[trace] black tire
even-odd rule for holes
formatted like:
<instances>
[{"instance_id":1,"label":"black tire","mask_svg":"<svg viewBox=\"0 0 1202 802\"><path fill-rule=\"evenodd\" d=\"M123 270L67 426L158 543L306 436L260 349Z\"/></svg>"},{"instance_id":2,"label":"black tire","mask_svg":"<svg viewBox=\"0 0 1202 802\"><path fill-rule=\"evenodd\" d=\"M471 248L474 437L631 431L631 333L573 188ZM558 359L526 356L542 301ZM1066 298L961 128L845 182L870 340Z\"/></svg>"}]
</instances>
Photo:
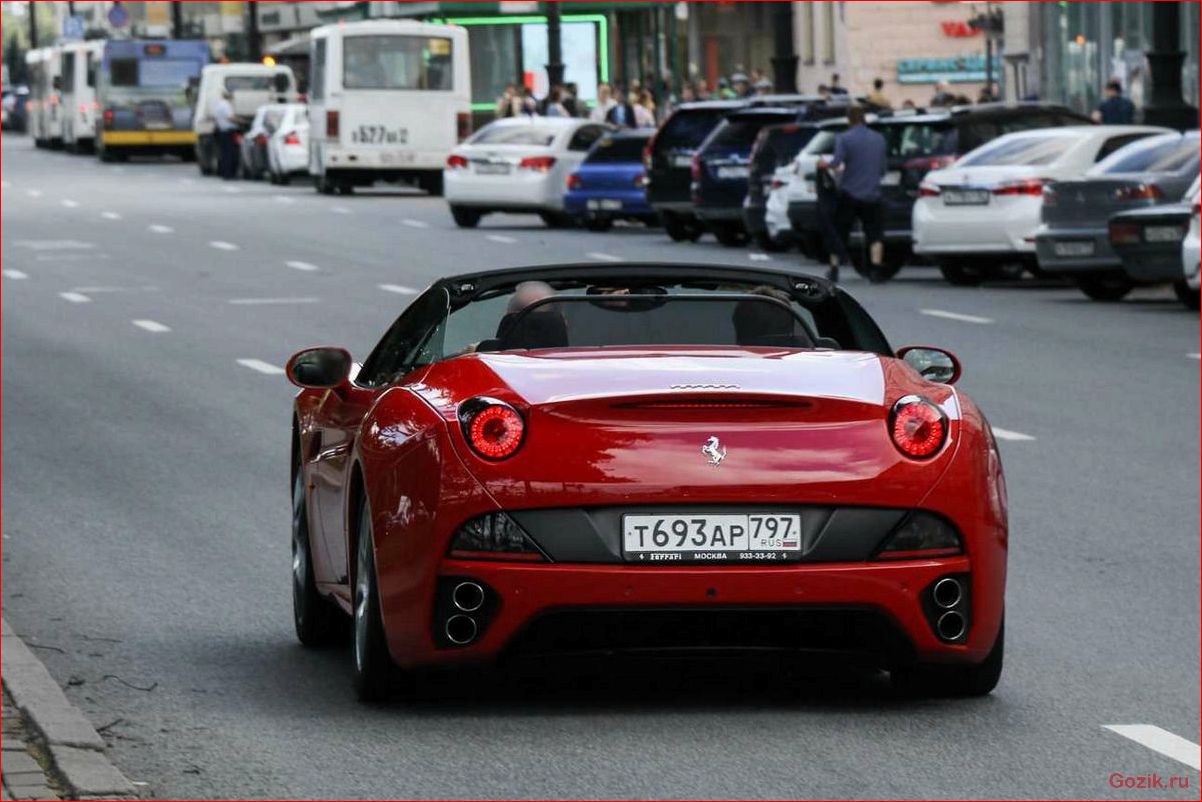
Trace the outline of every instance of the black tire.
<instances>
[{"instance_id":1,"label":"black tire","mask_svg":"<svg viewBox=\"0 0 1202 802\"><path fill-rule=\"evenodd\" d=\"M596 216L586 218L585 223L587 230L594 232L604 232L610 230L613 225L613 219L608 217Z\"/></svg>"},{"instance_id":2,"label":"black tire","mask_svg":"<svg viewBox=\"0 0 1202 802\"><path fill-rule=\"evenodd\" d=\"M672 240L678 242L688 241L693 242L700 238L704 230L694 222L674 216L665 216L663 219L665 231Z\"/></svg>"},{"instance_id":3,"label":"black tire","mask_svg":"<svg viewBox=\"0 0 1202 802\"><path fill-rule=\"evenodd\" d=\"M356 544L356 566L352 598L353 622L353 679L358 700L365 702L379 701L388 695L397 669L388 651L379 604L379 595L375 565L370 511L366 498L360 499L358 534Z\"/></svg>"},{"instance_id":4,"label":"black tire","mask_svg":"<svg viewBox=\"0 0 1202 802\"><path fill-rule=\"evenodd\" d=\"M562 213L556 212L543 211L538 213L539 217L548 228L557 229L569 228L573 226L574 220L569 216Z\"/></svg>"},{"instance_id":5,"label":"black tire","mask_svg":"<svg viewBox=\"0 0 1202 802\"><path fill-rule=\"evenodd\" d=\"M1190 289L1184 278L1175 282L1173 286L1175 294L1187 309L1195 311L1199 311L1202 298L1199 290Z\"/></svg>"},{"instance_id":6,"label":"black tire","mask_svg":"<svg viewBox=\"0 0 1202 802\"><path fill-rule=\"evenodd\" d=\"M1118 302L1134 289L1135 284L1124 276L1104 276L1102 277L1089 277L1077 279L1077 286L1086 296L1093 300L1103 302Z\"/></svg>"},{"instance_id":7,"label":"black tire","mask_svg":"<svg viewBox=\"0 0 1202 802\"><path fill-rule=\"evenodd\" d=\"M461 228L474 228L478 225L483 214L480 210L451 205L450 209L451 214L456 225Z\"/></svg>"},{"instance_id":8,"label":"black tire","mask_svg":"<svg viewBox=\"0 0 1202 802\"><path fill-rule=\"evenodd\" d=\"M939 665L921 664L891 672L891 681L895 689L908 695L955 697L977 697L986 695L993 691L1000 679L1004 662L1004 620L992 648L984 661L978 664L960 665Z\"/></svg>"},{"instance_id":9,"label":"black tire","mask_svg":"<svg viewBox=\"0 0 1202 802\"><path fill-rule=\"evenodd\" d=\"M735 223L722 223L714 226L713 231L714 235L718 242L727 247L740 247L746 245L749 239L748 234L741 224Z\"/></svg>"},{"instance_id":10,"label":"black tire","mask_svg":"<svg viewBox=\"0 0 1202 802\"><path fill-rule=\"evenodd\" d=\"M292 548L292 585L294 625L298 640L306 647L319 647L328 645L336 640L341 631L339 614L328 600L321 596L317 589L311 557L312 551L303 483L303 473L297 465L293 488Z\"/></svg>"},{"instance_id":11,"label":"black tire","mask_svg":"<svg viewBox=\"0 0 1202 802\"><path fill-rule=\"evenodd\" d=\"M315 188L320 194L327 195L335 195L338 187L323 174L316 177L314 184Z\"/></svg>"},{"instance_id":12,"label":"black tire","mask_svg":"<svg viewBox=\"0 0 1202 802\"><path fill-rule=\"evenodd\" d=\"M985 272L978 267L970 264L956 263L948 261L939 261L939 269L944 278L951 284L955 286L979 286L985 278Z\"/></svg>"},{"instance_id":13,"label":"black tire","mask_svg":"<svg viewBox=\"0 0 1202 802\"><path fill-rule=\"evenodd\" d=\"M347 183L336 183L334 184L337 194L345 196L350 196L355 193L355 189L354 185Z\"/></svg>"},{"instance_id":14,"label":"black tire","mask_svg":"<svg viewBox=\"0 0 1202 802\"><path fill-rule=\"evenodd\" d=\"M872 283L884 283L894 278L901 269L903 265L902 261L886 259L881 266L872 266L871 263L865 264L862 259L857 259L852 262L855 271Z\"/></svg>"}]
</instances>

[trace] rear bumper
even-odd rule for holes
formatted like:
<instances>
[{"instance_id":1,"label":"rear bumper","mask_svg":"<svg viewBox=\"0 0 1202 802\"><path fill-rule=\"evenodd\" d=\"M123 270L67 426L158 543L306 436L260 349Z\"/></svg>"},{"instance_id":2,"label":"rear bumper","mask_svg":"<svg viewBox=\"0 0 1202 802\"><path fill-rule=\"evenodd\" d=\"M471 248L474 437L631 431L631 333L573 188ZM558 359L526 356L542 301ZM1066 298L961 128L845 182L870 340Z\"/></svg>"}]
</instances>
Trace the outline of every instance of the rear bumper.
<instances>
[{"instance_id":1,"label":"rear bumper","mask_svg":"<svg viewBox=\"0 0 1202 802\"><path fill-rule=\"evenodd\" d=\"M648 216L654 214L652 207L647 203L645 195L641 190L612 190L598 189L594 190L570 191L564 197L564 210L575 215L589 215L605 217L640 216ZM622 205L618 208L590 208L590 202L611 206L616 202Z\"/></svg>"},{"instance_id":2,"label":"rear bumper","mask_svg":"<svg viewBox=\"0 0 1202 802\"><path fill-rule=\"evenodd\" d=\"M746 566L652 569L619 565L533 565L444 559L438 572L442 578L471 579L481 583L496 603L485 607L478 638L467 646L447 648L430 645L409 654L414 664L490 661L512 652L655 651L690 649L771 649L864 652L882 666L913 661L974 663L984 659L996 637L1001 615L998 607L970 597L970 624L965 644L945 643L935 634L926 599L929 587L945 575L971 576L971 562L967 556L894 563L834 563L770 567ZM693 638L667 631L640 641L626 628L613 629L604 621L625 615L629 621L650 622L669 613L686 616L697 624ZM759 626L748 626L757 616L740 617L734 613L767 611L812 622L822 636L810 640L789 629L773 634ZM859 639L855 615L832 628L830 615L854 612L863 614L884 629L866 644ZM573 621L555 638L537 637L551 619ZM984 593L979 583L968 580L973 593ZM434 629L440 624L436 605Z\"/></svg>"},{"instance_id":3,"label":"rear bumper","mask_svg":"<svg viewBox=\"0 0 1202 802\"><path fill-rule=\"evenodd\" d=\"M694 206L694 213L696 218L704 222L710 223L743 222L743 209L739 206Z\"/></svg>"},{"instance_id":4,"label":"rear bumper","mask_svg":"<svg viewBox=\"0 0 1202 802\"><path fill-rule=\"evenodd\" d=\"M1122 269L1129 277L1140 282L1167 282L1183 280L1185 274L1180 243L1167 243L1160 247L1143 246L1124 250L1122 254Z\"/></svg>"},{"instance_id":5,"label":"rear bumper","mask_svg":"<svg viewBox=\"0 0 1202 802\"><path fill-rule=\"evenodd\" d=\"M820 231L818 204L816 200L814 201L790 202L788 206L788 218L794 230L800 233L815 233Z\"/></svg>"},{"instance_id":6,"label":"rear bumper","mask_svg":"<svg viewBox=\"0 0 1202 802\"><path fill-rule=\"evenodd\" d=\"M1042 231L1036 235L1036 252L1040 268L1047 273L1068 275L1112 272L1121 268L1121 259L1113 250L1106 229L1054 229ZM1057 255L1056 250L1058 244L1062 245L1072 243L1092 243L1093 253L1088 256L1067 256Z\"/></svg>"},{"instance_id":7,"label":"rear bumper","mask_svg":"<svg viewBox=\"0 0 1202 802\"><path fill-rule=\"evenodd\" d=\"M450 204L489 209L517 209L558 211L564 209L563 180L555 171L544 174L527 171L499 177L481 177L462 170L444 170L443 175L443 195Z\"/></svg>"},{"instance_id":8,"label":"rear bumper","mask_svg":"<svg viewBox=\"0 0 1202 802\"><path fill-rule=\"evenodd\" d=\"M388 147L347 147L326 142L320 145L324 165L327 170L400 171L440 171L445 166L446 152L387 148Z\"/></svg>"},{"instance_id":9,"label":"rear bumper","mask_svg":"<svg viewBox=\"0 0 1202 802\"><path fill-rule=\"evenodd\" d=\"M937 199L921 198L915 204L912 217L913 251L921 255L964 255L999 256L1035 254L1035 237L1039 224L1041 199L1018 199L1009 203L992 203L976 207L946 207Z\"/></svg>"},{"instance_id":10,"label":"rear bumper","mask_svg":"<svg viewBox=\"0 0 1202 802\"><path fill-rule=\"evenodd\" d=\"M195 132L191 131L112 131L106 130L101 133L101 140L106 147L145 146L186 146L195 145L197 140Z\"/></svg>"}]
</instances>

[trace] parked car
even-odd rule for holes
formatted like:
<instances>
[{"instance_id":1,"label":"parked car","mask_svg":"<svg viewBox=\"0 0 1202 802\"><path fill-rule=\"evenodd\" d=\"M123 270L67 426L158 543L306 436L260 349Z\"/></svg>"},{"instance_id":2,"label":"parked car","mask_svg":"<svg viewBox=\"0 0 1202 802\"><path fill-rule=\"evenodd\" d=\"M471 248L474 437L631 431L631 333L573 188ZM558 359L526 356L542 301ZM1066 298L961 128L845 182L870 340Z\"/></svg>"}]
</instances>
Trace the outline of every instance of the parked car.
<instances>
[{"instance_id":1,"label":"parked car","mask_svg":"<svg viewBox=\"0 0 1202 802\"><path fill-rule=\"evenodd\" d=\"M259 107L255 114L249 127L240 139L240 161L239 168L242 178L256 180L262 178L267 169L267 157L268 141L282 120L288 105L282 104L268 104Z\"/></svg>"},{"instance_id":2,"label":"parked car","mask_svg":"<svg viewBox=\"0 0 1202 802\"><path fill-rule=\"evenodd\" d=\"M579 219L591 230L601 231L609 229L616 219L637 220L648 224L657 222L656 214L647 201L644 188L645 176L642 155L647 142L654 133L654 129L634 129L614 132L601 137L592 147L581 166L567 177L567 191L564 198L565 211Z\"/></svg>"},{"instance_id":3,"label":"parked car","mask_svg":"<svg viewBox=\"0 0 1202 802\"><path fill-rule=\"evenodd\" d=\"M309 149L309 120L306 104L285 104L283 116L267 142L267 169L270 180L276 184L287 184L295 175L308 175Z\"/></svg>"},{"instance_id":4,"label":"parked car","mask_svg":"<svg viewBox=\"0 0 1202 802\"><path fill-rule=\"evenodd\" d=\"M975 285L985 278L1007 274L1008 269L1037 267L1034 238L1039 228L1044 186L1049 182L1079 177L1100 159L1129 141L1132 134L1158 133L1161 129L1145 126L1088 126L1047 128L1007 134L967 154L950 167L930 172L920 185L912 216L914 253L935 261L948 282L960 285Z\"/></svg>"},{"instance_id":5,"label":"parked car","mask_svg":"<svg viewBox=\"0 0 1202 802\"><path fill-rule=\"evenodd\" d=\"M834 118L815 123L818 129L805 146L801 148L794 160L785 187L779 191L783 196L794 237L803 255L815 259L825 259L818 210L818 199L816 183L817 161L834 153L836 135L847 128L847 118ZM876 117L869 114L869 121L875 121Z\"/></svg>"},{"instance_id":6,"label":"parked car","mask_svg":"<svg viewBox=\"0 0 1202 802\"><path fill-rule=\"evenodd\" d=\"M1186 302L1187 308L1198 309L1199 293L1202 288L1202 246L1200 242L1200 214L1202 208L1200 204L1198 183L1196 182L1193 189L1192 196L1190 226L1182 246L1182 259L1186 285L1192 294Z\"/></svg>"},{"instance_id":7,"label":"parked car","mask_svg":"<svg viewBox=\"0 0 1202 802\"><path fill-rule=\"evenodd\" d=\"M1199 294L1197 288L1191 288L1186 279L1183 258L1184 241L1191 228L1198 196L1198 179L1195 175L1194 183L1186 197L1179 202L1120 212L1111 217L1108 227L1110 242L1120 258L1127 281L1125 285L1127 291L1138 285L1171 283L1179 299L1190 309L1199 309ZM1118 300L1126 294L1117 292L1101 300Z\"/></svg>"},{"instance_id":8,"label":"parked car","mask_svg":"<svg viewBox=\"0 0 1202 802\"><path fill-rule=\"evenodd\" d=\"M792 162L800 150L819 131L815 122L791 123L767 126L759 132L750 156L747 192L743 202L743 219L745 228L757 246L766 251L778 251L788 249L793 240L787 217L787 206L777 205L774 220L769 220L769 201L773 190L783 186ZM783 207L785 214L779 213Z\"/></svg>"},{"instance_id":9,"label":"parked car","mask_svg":"<svg viewBox=\"0 0 1202 802\"><path fill-rule=\"evenodd\" d=\"M536 212L548 226L557 227L570 224L573 218L565 211L564 198L567 177L579 167L595 142L612 130L613 126L576 118L552 117L519 117L498 120L484 127L464 143L455 148L447 159L443 182L443 190L456 225L468 228L475 227L483 215L493 212Z\"/></svg>"},{"instance_id":10,"label":"parked car","mask_svg":"<svg viewBox=\"0 0 1202 802\"><path fill-rule=\"evenodd\" d=\"M691 192L693 154L726 114L746 106L745 101L727 101L705 101L680 104L661 125L646 147L644 154L647 200L660 218L668 235L675 241L696 240L705 231L693 214Z\"/></svg>"},{"instance_id":11,"label":"parked car","mask_svg":"<svg viewBox=\"0 0 1202 802\"><path fill-rule=\"evenodd\" d=\"M27 86L22 85L13 87L5 87L0 105L3 109L3 130L27 133L28 113L27 104L29 100L30 91Z\"/></svg>"},{"instance_id":12,"label":"parked car","mask_svg":"<svg viewBox=\"0 0 1202 802\"><path fill-rule=\"evenodd\" d=\"M1080 179L1060 181L1045 186L1041 214L1042 224L1036 236L1036 251L1040 269L1045 273L1070 276L1088 296L1102 300L1114 300L1125 295L1133 286L1127 279L1120 256L1111 247L1107 224L1111 216L1123 211L1171 202L1180 198L1199 173L1199 131L1180 133L1162 130L1153 135L1145 131L1126 135L1131 141L1090 169Z\"/></svg>"}]
</instances>

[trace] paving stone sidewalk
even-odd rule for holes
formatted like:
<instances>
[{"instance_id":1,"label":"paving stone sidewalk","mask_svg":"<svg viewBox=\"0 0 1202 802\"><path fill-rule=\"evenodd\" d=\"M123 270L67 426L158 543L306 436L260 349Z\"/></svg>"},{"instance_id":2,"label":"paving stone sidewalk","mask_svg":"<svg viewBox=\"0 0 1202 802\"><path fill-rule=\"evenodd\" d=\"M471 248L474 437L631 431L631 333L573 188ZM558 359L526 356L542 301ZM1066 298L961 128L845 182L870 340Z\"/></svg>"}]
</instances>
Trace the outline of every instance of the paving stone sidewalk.
<instances>
[{"instance_id":1,"label":"paving stone sidewalk","mask_svg":"<svg viewBox=\"0 0 1202 802\"><path fill-rule=\"evenodd\" d=\"M0 766L0 797L4 800L60 800L63 795L41 764L22 717L5 690L3 694L2 727Z\"/></svg>"}]
</instances>

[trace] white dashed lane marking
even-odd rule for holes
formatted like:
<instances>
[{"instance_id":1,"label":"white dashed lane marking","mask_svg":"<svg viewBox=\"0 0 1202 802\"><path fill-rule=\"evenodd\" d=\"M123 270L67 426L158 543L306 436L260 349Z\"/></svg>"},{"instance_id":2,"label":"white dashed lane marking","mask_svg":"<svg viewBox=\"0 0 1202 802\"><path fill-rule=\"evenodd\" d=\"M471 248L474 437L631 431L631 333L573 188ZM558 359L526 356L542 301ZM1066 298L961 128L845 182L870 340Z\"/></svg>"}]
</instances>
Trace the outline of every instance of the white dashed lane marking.
<instances>
[{"instance_id":1,"label":"white dashed lane marking","mask_svg":"<svg viewBox=\"0 0 1202 802\"><path fill-rule=\"evenodd\" d=\"M1187 355L1190 359L1198 360L1202 359L1202 354L1198 353L1191 353Z\"/></svg>"},{"instance_id":2,"label":"white dashed lane marking","mask_svg":"<svg viewBox=\"0 0 1202 802\"><path fill-rule=\"evenodd\" d=\"M243 191L240 188L232 186L221 187L223 191L229 194L239 194Z\"/></svg>"},{"instance_id":3,"label":"white dashed lane marking","mask_svg":"<svg viewBox=\"0 0 1202 802\"><path fill-rule=\"evenodd\" d=\"M409 295L416 294L418 290L403 285L389 284L378 284L379 289L389 292L400 294Z\"/></svg>"},{"instance_id":4,"label":"white dashed lane marking","mask_svg":"<svg viewBox=\"0 0 1202 802\"><path fill-rule=\"evenodd\" d=\"M293 197L285 195L275 195L274 198L275 201L286 204L293 204L297 201Z\"/></svg>"},{"instance_id":5,"label":"white dashed lane marking","mask_svg":"<svg viewBox=\"0 0 1202 802\"><path fill-rule=\"evenodd\" d=\"M145 319L137 319L132 321L133 325L148 332L155 333L163 333L172 331L169 327L153 320Z\"/></svg>"},{"instance_id":6,"label":"white dashed lane marking","mask_svg":"<svg viewBox=\"0 0 1202 802\"><path fill-rule=\"evenodd\" d=\"M1202 770L1202 747L1188 740L1156 726L1140 724L1130 725L1104 725L1105 729L1132 740L1150 749L1180 762L1197 770Z\"/></svg>"},{"instance_id":7,"label":"white dashed lane marking","mask_svg":"<svg viewBox=\"0 0 1202 802\"><path fill-rule=\"evenodd\" d=\"M40 197L43 195L42 191L34 189L25 190L28 197L35 198Z\"/></svg>"},{"instance_id":8,"label":"white dashed lane marking","mask_svg":"<svg viewBox=\"0 0 1202 802\"><path fill-rule=\"evenodd\" d=\"M332 206L330 210L334 213L339 214L348 215L352 213L350 209L346 207L342 206Z\"/></svg>"},{"instance_id":9,"label":"white dashed lane marking","mask_svg":"<svg viewBox=\"0 0 1202 802\"><path fill-rule=\"evenodd\" d=\"M313 297L277 297L273 298L240 298L230 299L228 303L234 305L275 305L304 304L317 303L320 299Z\"/></svg>"},{"instance_id":10,"label":"white dashed lane marking","mask_svg":"<svg viewBox=\"0 0 1202 802\"><path fill-rule=\"evenodd\" d=\"M159 224L152 224L148 226L148 230L154 233L164 234L173 232L174 228L170 226Z\"/></svg>"},{"instance_id":11,"label":"white dashed lane marking","mask_svg":"<svg viewBox=\"0 0 1202 802\"><path fill-rule=\"evenodd\" d=\"M71 199L64 199L60 201L61 205L67 208L75 208L79 206L79 202Z\"/></svg>"},{"instance_id":12,"label":"white dashed lane marking","mask_svg":"<svg viewBox=\"0 0 1202 802\"><path fill-rule=\"evenodd\" d=\"M414 219L404 219L400 222L409 227L423 229L430 228L429 223Z\"/></svg>"},{"instance_id":13,"label":"white dashed lane marking","mask_svg":"<svg viewBox=\"0 0 1202 802\"><path fill-rule=\"evenodd\" d=\"M285 261L286 266L301 271L311 272L319 270L318 266L307 262L301 261L291 260L286 262Z\"/></svg>"},{"instance_id":14,"label":"white dashed lane marking","mask_svg":"<svg viewBox=\"0 0 1202 802\"><path fill-rule=\"evenodd\" d=\"M490 240L490 241L502 244L514 244L518 241L516 238L508 236L495 234L486 235L486 239Z\"/></svg>"},{"instance_id":15,"label":"white dashed lane marking","mask_svg":"<svg viewBox=\"0 0 1202 802\"><path fill-rule=\"evenodd\" d=\"M975 324L991 324L995 321L991 318L936 309L920 309L921 314L933 317Z\"/></svg>"},{"instance_id":16,"label":"white dashed lane marking","mask_svg":"<svg viewBox=\"0 0 1202 802\"><path fill-rule=\"evenodd\" d=\"M270 375L281 375L285 372L281 367L258 359L249 358L237 359L238 364L263 374Z\"/></svg>"},{"instance_id":17,"label":"white dashed lane marking","mask_svg":"<svg viewBox=\"0 0 1202 802\"><path fill-rule=\"evenodd\" d=\"M622 257L616 256L611 254L600 252L590 252L585 255L591 259L599 261L610 262L619 262L624 261Z\"/></svg>"},{"instance_id":18,"label":"white dashed lane marking","mask_svg":"<svg viewBox=\"0 0 1202 802\"><path fill-rule=\"evenodd\" d=\"M105 211L101 213L101 217L108 220L121 220L122 216L118 213L111 211Z\"/></svg>"},{"instance_id":19,"label":"white dashed lane marking","mask_svg":"<svg viewBox=\"0 0 1202 802\"><path fill-rule=\"evenodd\" d=\"M1018 432L1004 429L996 427L992 427L993 434L998 439L1002 440L1022 442L1029 441L1033 441L1037 438L1033 436Z\"/></svg>"},{"instance_id":20,"label":"white dashed lane marking","mask_svg":"<svg viewBox=\"0 0 1202 802\"><path fill-rule=\"evenodd\" d=\"M234 251L239 250L239 246L229 242L217 240L209 242L209 246L219 250L230 251Z\"/></svg>"},{"instance_id":21,"label":"white dashed lane marking","mask_svg":"<svg viewBox=\"0 0 1202 802\"><path fill-rule=\"evenodd\" d=\"M71 291L59 293L59 296L63 299L69 302L78 304L91 302L91 298L81 293Z\"/></svg>"},{"instance_id":22,"label":"white dashed lane marking","mask_svg":"<svg viewBox=\"0 0 1202 802\"><path fill-rule=\"evenodd\" d=\"M28 275L22 271L14 269L5 269L0 272L6 278L17 280L23 280L28 278Z\"/></svg>"}]
</instances>

